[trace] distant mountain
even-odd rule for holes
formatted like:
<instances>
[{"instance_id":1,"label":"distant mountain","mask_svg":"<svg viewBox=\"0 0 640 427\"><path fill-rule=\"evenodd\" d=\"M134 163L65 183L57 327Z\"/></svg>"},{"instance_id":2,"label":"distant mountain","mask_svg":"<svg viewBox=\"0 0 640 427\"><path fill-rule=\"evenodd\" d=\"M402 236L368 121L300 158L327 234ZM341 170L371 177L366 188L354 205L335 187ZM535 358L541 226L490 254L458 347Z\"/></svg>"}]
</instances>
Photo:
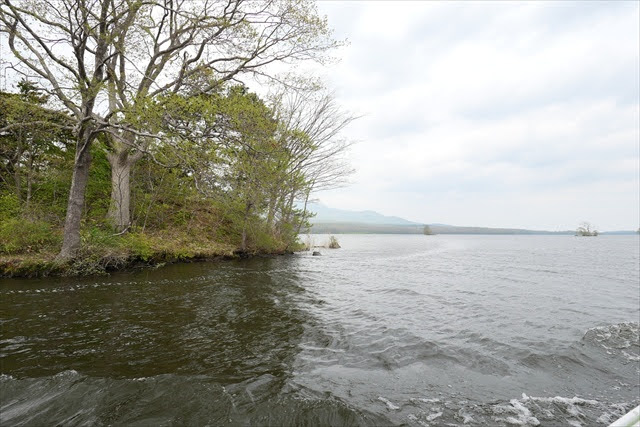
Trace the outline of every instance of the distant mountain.
<instances>
[{"instance_id":1,"label":"distant mountain","mask_svg":"<svg viewBox=\"0 0 640 427\"><path fill-rule=\"evenodd\" d=\"M372 210L354 211L331 208L318 203L310 203L306 208L317 215L310 220L312 227L308 232L320 234L342 234L351 233L374 234L422 234L425 224L413 222L396 216L386 216ZM434 234L472 234L495 235L574 235L576 230L554 231L501 228L455 226L437 223L428 224ZM599 233L605 235L636 234L636 231L611 231Z\"/></svg>"},{"instance_id":2,"label":"distant mountain","mask_svg":"<svg viewBox=\"0 0 640 427\"><path fill-rule=\"evenodd\" d=\"M386 216L374 211L369 210L361 211L353 211L331 208L321 204L315 203L310 203L307 207L308 210L316 213L315 217L311 219L311 223L315 224L320 223L341 223L364 224L417 226L421 223L412 222L402 218L394 216Z\"/></svg>"},{"instance_id":3,"label":"distant mountain","mask_svg":"<svg viewBox=\"0 0 640 427\"><path fill-rule=\"evenodd\" d=\"M423 234L423 225L418 224L400 225L355 223L335 222L324 222L322 223L314 223L308 232L318 234Z\"/></svg>"}]
</instances>

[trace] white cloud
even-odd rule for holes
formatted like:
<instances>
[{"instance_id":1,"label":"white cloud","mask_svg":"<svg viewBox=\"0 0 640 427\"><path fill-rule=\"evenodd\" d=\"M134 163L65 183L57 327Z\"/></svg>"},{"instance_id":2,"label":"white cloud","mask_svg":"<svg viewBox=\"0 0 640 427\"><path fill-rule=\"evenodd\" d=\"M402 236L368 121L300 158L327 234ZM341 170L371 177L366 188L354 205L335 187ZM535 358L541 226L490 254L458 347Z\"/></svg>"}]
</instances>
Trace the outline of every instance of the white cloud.
<instances>
[{"instance_id":1,"label":"white cloud","mask_svg":"<svg viewBox=\"0 0 640 427\"><path fill-rule=\"evenodd\" d=\"M638 177L640 168L639 19L638 3L489 3L409 2L319 2L320 9L335 26L338 37L347 36L352 44L343 50L343 61L324 71L342 103L350 111L367 114L351 126L347 136L360 141L351 154L357 172L354 186L319 195L330 206L352 209L370 209L427 222L542 228L573 228L579 221L590 220L604 229L638 227L640 205Z\"/></svg>"}]
</instances>

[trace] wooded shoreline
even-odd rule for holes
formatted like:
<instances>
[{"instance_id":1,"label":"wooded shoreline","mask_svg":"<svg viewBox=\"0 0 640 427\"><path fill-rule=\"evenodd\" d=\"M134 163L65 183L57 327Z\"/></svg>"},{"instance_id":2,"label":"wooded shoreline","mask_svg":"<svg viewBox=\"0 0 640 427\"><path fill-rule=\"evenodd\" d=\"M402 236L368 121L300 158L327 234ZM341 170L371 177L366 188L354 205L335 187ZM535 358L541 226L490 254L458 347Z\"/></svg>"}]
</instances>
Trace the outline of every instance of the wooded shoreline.
<instances>
[{"instance_id":1,"label":"wooded shoreline","mask_svg":"<svg viewBox=\"0 0 640 427\"><path fill-rule=\"evenodd\" d=\"M55 261L56 253L45 253L9 256L0 256L0 278L31 278L64 277L99 276L117 272L122 272L160 268L166 265L178 263L209 262L219 262L259 257L273 257L295 254L290 250L256 251L246 252L229 248L217 247L207 251L191 253L168 252L160 251L148 255L120 253L105 255L90 255L85 258L77 258L64 262Z\"/></svg>"},{"instance_id":2,"label":"wooded shoreline","mask_svg":"<svg viewBox=\"0 0 640 427\"><path fill-rule=\"evenodd\" d=\"M35 1L18 6L6 1L0 5L0 31L7 34L8 58L16 85L0 90L0 276L96 275L133 266L189 260L286 253L296 249L301 228L308 227L307 203L314 192L342 185L352 170L343 156L351 143L340 132L357 117L338 106L331 90L310 74L295 74L302 62L328 63L343 42L333 38L331 29L312 1L195 3L187 2L142 3L123 1L83 3L73 0ZM275 64L287 64L286 71L272 69Z\"/></svg>"}]
</instances>

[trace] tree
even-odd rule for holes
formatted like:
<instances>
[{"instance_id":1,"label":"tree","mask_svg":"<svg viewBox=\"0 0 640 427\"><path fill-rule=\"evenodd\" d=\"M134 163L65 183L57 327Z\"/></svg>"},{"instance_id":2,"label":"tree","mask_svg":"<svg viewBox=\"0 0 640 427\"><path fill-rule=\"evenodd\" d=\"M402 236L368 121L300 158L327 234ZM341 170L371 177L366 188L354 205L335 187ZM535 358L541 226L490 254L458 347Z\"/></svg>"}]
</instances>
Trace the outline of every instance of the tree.
<instances>
[{"instance_id":1,"label":"tree","mask_svg":"<svg viewBox=\"0 0 640 427\"><path fill-rule=\"evenodd\" d=\"M582 224L577 228L575 236L598 236L599 232L596 230L591 228L593 227L590 223L585 221L585 222L580 223Z\"/></svg>"},{"instance_id":2,"label":"tree","mask_svg":"<svg viewBox=\"0 0 640 427\"><path fill-rule=\"evenodd\" d=\"M247 251L249 232L252 225L260 222L260 217L267 204L268 189L279 181L274 166L283 153L274 138L277 125L272 112L258 96L247 91L245 87L237 86L230 89L220 106L218 123L224 124L219 127L221 147L217 151L217 158L222 161L207 173L208 177L218 190L214 194L225 199L241 229L240 251Z\"/></svg>"},{"instance_id":3,"label":"tree","mask_svg":"<svg viewBox=\"0 0 640 427\"><path fill-rule=\"evenodd\" d=\"M244 72L269 77L267 66L275 62L311 59L324 60L326 52L338 44L330 36L326 21L318 17L314 4L305 0L261 1L115 0L109 1L87 0L1 0L0 5L0 32L7 33L9 47L16 61L15 68L38 76L48 92L69 112L73 120L75 141L75 159L64 230L64 237L59 259L73 257L80 245L80 224L91 159L90 148L99 135L104 135L112 169L112 193L109 217L117 230L128 227L131 167L154 145L161 144L163 135L159 123L148 123L160 97L181 92L208 93L218 91L221 84L238 79ZM210 76L202 82L196 78L202 75Z\"/></svg>"},{"instance_id":4,"label":"tree","mask_svg":"<svg viewBox=\"0 0 640 427\"><path fill-rule=\"evenodd\" d=\"M282 91L273 96L269 106L242 86L235 86L225 92L175 100L181 112L176 112L177 121L171 126L188 129L188 133L178 132L175 153L183 152L181 161L204 196L223 201L242 225L240 249L246 250L250 229L258 227L264 217L266 221L264 232L284 241L293 242L309 215L305 206L297 209L295 201L306 202L312 191L336 187L344 183L351 170L342 157L350 144L341 137L339 132L356 118L341 111L332 96L323 89L317 87L309 91ZM166 110L164 116L174 116L173 112Z\"/></svg>"},{"instance_id":5,"label":"tree","mask_svg":"<svg viewBox=\"0 0 640 427\"><path fill-rule=\"evenodd\" d=\"M274 226L274 219L279 216L279 225L297 223L294 233L298 234L308 215L306 207L312 192L339 187L344 184L353 170L345 160L344 155L352 143L341 136L341 132L357 117L343 111L337 104L333 95L321 86L311 86L307 90L281 91L273 96L272 102L279 125L279 138L288 155L280 166L284 173L285 185L274 186L270 191L270 203L267 223ZM301 201L304 206L300 210L295 208L295 200ZM294 216L298 216L298 220L294 221Z\"/></svg>"},{"instance_id":6,"label":"tree","mask_svg":"<svg viewBox=\"0 0 640 427\"><path fill-rule=\"evenodd\" d=\"M87 186L90 162L90 148L97 135L104 130L105 120L97 114L96 107L106 79L105 64L111 56L110 47L115 34L126 32L121 22L131 15L121 3L118 9L110 2L81 2L61 1L54 5L49 2L41 1L15 3L9 0L3 0L0 4L0 32L8 33L8 44L14 56L25 71L36 74L47 85L46 89L60 101L73 116L75 143L75 159L66 216L63 244L59 257L65 259L74 255L80 245L80 228L85 191ZM72 52L72 57L67 56L67 52Z\"/></svg>"},{"instance_id":7,"label":"tree","mask_svg":"<svg viewBox=\"0 0 640 427\"><path fill-rule=\"evenodd\" d=\"M33 83L27 80L23 80L18 83L19 93L0 93L0 127L4 129L0 137L0 181L5 188L11 188L17 200L28 206L32 198L34 181L39 171L47 166L47 162L51 160L51 154L65 149L70 135L70 126L68 118L65 114L46 108L47 96Z\"/></svg>"},{"instance_id":8,"label":"tree","mask_svg":"<svg viewBox=\"0 0 640 427\"><path fill-rule=\"evenodd\" d=\"M289 154L276 137L278 123L271 108L261 99L242 85L233 85L223 91L193 96L174 96L172 101L163 102L162 113L168 123L167 132L161 155L153 154L166 163L173 163L189 177L202 197L216 204L230 221L240 236L239 247L241 251L247 251L249 244L257 232L267 231L262 226L271 188L283 187L287 181L281 166Z\"/></svg>"},{"instance_id":9,"label":"tree","mask_svg":"<svg viewBox=\"0 0 640 427\"><path fill-rule=\"evenodd\" d=\"M426 235L432 235L434 234L431 229L429 225L425 225L423 229L423 234Z\"/></svg>"}]
</instances>

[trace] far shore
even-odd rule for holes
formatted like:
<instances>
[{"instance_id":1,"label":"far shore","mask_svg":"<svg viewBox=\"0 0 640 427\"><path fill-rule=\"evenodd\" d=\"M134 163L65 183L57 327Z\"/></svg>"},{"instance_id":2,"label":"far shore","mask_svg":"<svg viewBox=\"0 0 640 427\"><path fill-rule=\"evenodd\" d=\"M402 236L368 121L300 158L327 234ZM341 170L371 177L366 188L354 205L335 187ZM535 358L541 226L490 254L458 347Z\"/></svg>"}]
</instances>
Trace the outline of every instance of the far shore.
<instances>
[{"instance_id":1,"label":"far shore","mask_svg":"<svg viewBox=\"0 0 640 427\"><path fill-rule=\"evenodd\" d=\"M391 224L361 223L341 222L321 222L313 224L307 232L313 234L424 234L424 227L428 225L432 234L466 234L489 235L567 235L574 236L577 230L568 230L556 231L503 228L478 227L474 226L458 226L438 224L409 224L405 225ZM637 231L629 230L622 230L618 231L607 231L598 233L601 235L631 235L638 234Z\"/></svg>"}]
</instances>

